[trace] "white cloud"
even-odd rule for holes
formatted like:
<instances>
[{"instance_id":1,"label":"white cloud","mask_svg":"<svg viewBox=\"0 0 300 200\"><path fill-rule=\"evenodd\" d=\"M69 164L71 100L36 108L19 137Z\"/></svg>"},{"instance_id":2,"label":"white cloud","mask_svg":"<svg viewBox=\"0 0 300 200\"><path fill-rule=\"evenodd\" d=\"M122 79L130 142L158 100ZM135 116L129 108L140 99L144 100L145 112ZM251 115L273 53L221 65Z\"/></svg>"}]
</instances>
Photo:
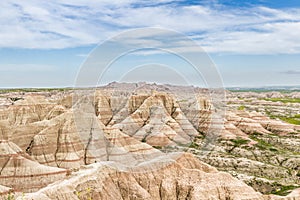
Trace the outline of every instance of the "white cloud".
<instances>
[{"instance_id":1,"label":"white cloud","mask_svg":"<svg viewBox=\"0 0 300 200\"><path fill-rule=\"evenodd\" d=\"M43 49L75 47L85 45L96 44L116 34L120 31L132 28L154 26L176 30L189 35L209 52L252 53L268 54L281 53L300 53L300 9L273 9L265 7L235 8L228 8L213 6L164 4L172 1L166 0L161 0L159 5L153 6L157 1L151 0L147 1L133 0L97 0L93 1L75 0L47 1L29 0L25 1L19 0L3 0L0 4L0 47L33 48ZM183 50L186 46L181 46Z\"/></svg>"}]
</instances>

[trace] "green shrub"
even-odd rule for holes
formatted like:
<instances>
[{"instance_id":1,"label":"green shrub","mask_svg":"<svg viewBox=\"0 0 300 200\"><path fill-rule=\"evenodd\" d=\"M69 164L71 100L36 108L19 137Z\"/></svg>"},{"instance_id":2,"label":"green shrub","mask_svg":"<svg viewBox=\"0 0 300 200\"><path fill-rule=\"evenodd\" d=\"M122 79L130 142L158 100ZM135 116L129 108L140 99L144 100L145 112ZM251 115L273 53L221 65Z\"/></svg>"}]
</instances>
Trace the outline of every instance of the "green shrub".
<instances>
[{"instance_id":1,"label":"green shrub","mask_svg":"<svg viewBox=\"0 0 300 200\"><path fill-rule=\"evenodd\" d=\"M243 105L242 105L238 107L238 110L245 110L245 106Z\"/></svg>"},{"instance_id":2,"label":"green shrub","mask_svg":"<svg viewBox=\"0 0 300 200\"><path fill-rule=\"evenodd\" d=\"M229 141L233 142L234 146L238 147L242 145L247 144L251 141L244 139L238 137L237 139L232 139Z\"/></svg>"},{"instance_id":3,"label":"green shrub","mask_svg":"<svg viewBox=\"0 0 300 200\"><path fill-rule=\"evenodd\" d=\"M270 147L269 150L274 152L278 152L278 149L274 148L275 147Z\"/></svg>"},{"instance_id":4,"label":"green shrub","mask_svg":"<svg viewBox=\"0 0 300 200\"><path fill-rule=\"evenodd\" d=\"M291 185L286 186L282 185L280 187L279 185L277 190L274 190L270 193L277 195L284 196L288 195L291 191L297 188L299 188L299 186Z\"/></svg>"},{"instance_id":5,"label":"green shrub","mask_svg":"<svg viewBox=\"0 0 300 200\"><path fill-rule=\"evenodd\" d=\"M197 143L193 142L189 145L189 148L195 148L195 149L199 148L199 145Z\"/></svg>"}]
</instances>

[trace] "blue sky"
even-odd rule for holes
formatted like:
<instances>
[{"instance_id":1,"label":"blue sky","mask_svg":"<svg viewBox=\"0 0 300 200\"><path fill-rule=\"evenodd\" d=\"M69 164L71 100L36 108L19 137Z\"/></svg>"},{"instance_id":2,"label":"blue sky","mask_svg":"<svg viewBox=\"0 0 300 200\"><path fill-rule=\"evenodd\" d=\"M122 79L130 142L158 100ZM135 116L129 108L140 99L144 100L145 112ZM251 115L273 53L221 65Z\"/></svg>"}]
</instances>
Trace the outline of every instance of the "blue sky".
<instances>
[{"instance_id":1,"label":"blue sky","mask_svg":"<svg viewBox=\"0 0 300 200\"><path fill-rule=\"evenodd\" d=\"M30 0L2 0L0 6L0 87L60 87L73 86L78 72L90 52L100 43L124 31L144 27L158 27L174 30L182 33L195 41L208 53L220 72L225 86L257 86L280 85L300 85L300 2L296 0L283 1L279 0L247 0L243 1L231 0L176 1L162 0L122 0L97 0L93 1L75 0L46 1ZM131 65L133 59L139 65L144 60L165 60L172 59L168 56L150 55L131 56L117 63L116 67L127 67ZM176 65L181 62L174 62L169 63Z\"/></svg>"}]
</instances>

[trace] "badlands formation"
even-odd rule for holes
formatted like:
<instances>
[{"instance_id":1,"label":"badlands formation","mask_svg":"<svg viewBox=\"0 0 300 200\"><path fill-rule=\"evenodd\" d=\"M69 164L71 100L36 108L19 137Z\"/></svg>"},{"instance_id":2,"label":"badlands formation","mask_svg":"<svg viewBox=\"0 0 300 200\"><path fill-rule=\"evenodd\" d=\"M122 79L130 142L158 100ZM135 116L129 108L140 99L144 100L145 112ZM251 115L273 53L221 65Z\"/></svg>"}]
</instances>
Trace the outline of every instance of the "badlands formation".
<instances>
[{"instance_id":1,"label":"badlands formation","mask_svg":"<svg viewBox=\"0 0 300 200\"><path fill-rule=\"evenodd\" d=\"M140 84L123 84L113 83L104 87L100 87L95 90L72 90L2 91L0 95L0 199L116 199L189 199L193 200L222 199L274 200L278 199L295 200L300 198L300 128L297 122L300 113L300 103L296 101L286 102L286 99L299 99L300 93L288 93L270 92L262 93L225 91L227 98L212 99L208 90L199 88L139 83Z\"/></svg>"}]
</instances>

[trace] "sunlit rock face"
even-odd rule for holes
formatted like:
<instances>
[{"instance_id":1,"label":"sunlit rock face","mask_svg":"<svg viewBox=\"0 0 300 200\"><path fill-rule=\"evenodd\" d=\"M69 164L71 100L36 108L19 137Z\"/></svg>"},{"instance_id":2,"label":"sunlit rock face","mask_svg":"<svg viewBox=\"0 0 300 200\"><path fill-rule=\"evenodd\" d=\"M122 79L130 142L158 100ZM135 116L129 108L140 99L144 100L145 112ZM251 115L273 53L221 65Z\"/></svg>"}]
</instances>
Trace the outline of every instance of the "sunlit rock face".
<instances>
[{"instance_id":1,"label":"sunlit rock face","mask_svg":"<svg viewBox=\"0 0 300 200\"><path fill-rule=\"evenodd\" d=\"M265 199L260 193L256 192L250 187L226 173L219 172L214 168L201 162L190 154L179 154L175 154L159 156L155 159L148 163L143 163L139 166L128 168L128 170L122 171L112 163L99 163L93 164L87 168L80 171L68 179L68 182L60 181L36 193L32 194L26 195L25 199L39 199L43 197L47 199L56 199L63 195L68 199L74 199L86 196L95 199L188 199L244 199L242 198L262 200ZM157 168L157 165L161 166L162 162L165 166Z\"/></svg>"},{"instance_id":2,"label":"sunlit rock face","mask_svg":"<svg viewBox=\"0 0 300 200\"><path fill-rule=\"evenodd\" d=\"M37 162L33 160L26 154L16 145L14 143L2 140L0 142L1 156L0 161L1 167L0 184L12 188L17 191L21 191L28 192L35 191L48 185L48 184L58 180L65 179L67 172L67 170L48 166L42 165Z\"/></svg>"}]
</instances>

